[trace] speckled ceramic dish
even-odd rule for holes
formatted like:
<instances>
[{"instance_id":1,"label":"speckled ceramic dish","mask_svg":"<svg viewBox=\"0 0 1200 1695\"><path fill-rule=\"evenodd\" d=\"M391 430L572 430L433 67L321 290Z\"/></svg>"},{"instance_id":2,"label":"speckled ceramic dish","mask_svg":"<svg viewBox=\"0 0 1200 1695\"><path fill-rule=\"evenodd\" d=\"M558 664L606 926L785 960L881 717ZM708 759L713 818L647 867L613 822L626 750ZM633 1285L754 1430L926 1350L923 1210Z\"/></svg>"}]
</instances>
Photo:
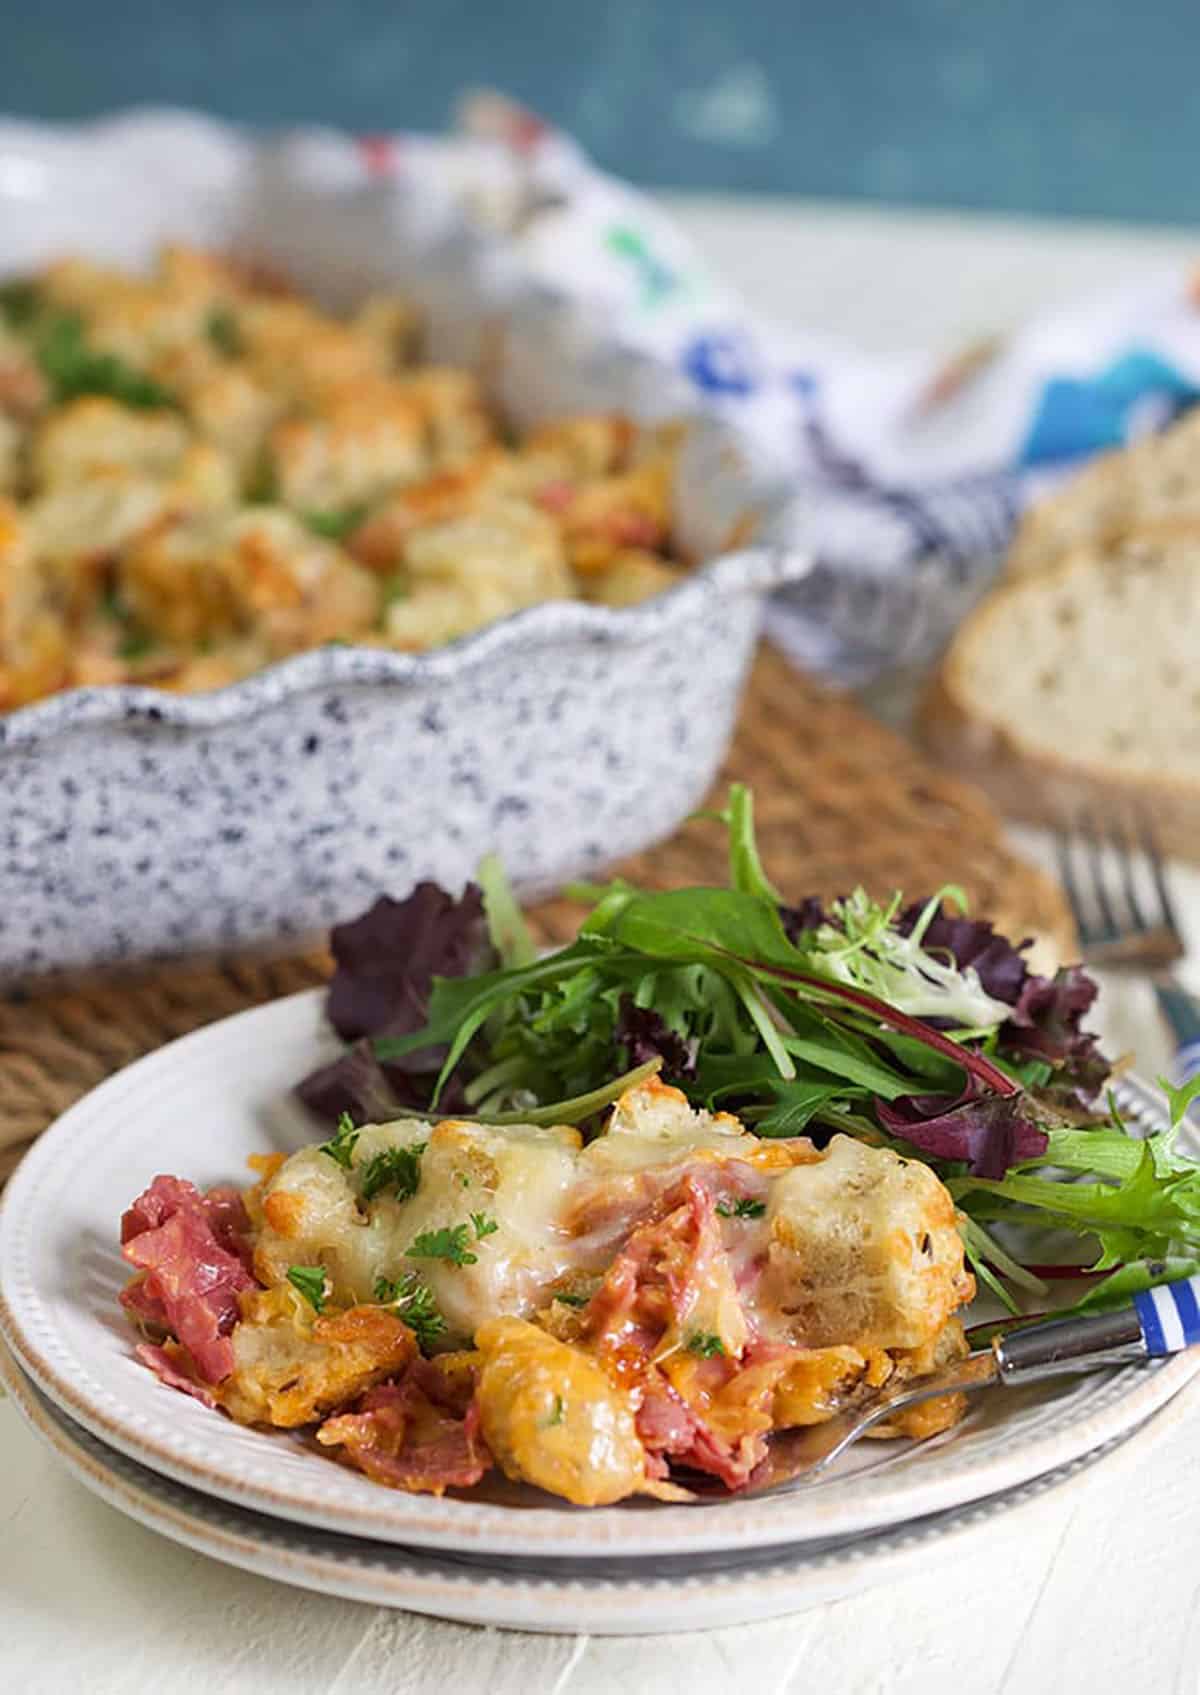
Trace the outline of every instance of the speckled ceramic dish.
<instances>
[{"instance_id":1,"label":"speckled ceramic dish","mask_svg":"<svg viewBox=\"0 0 1200 1695\"><path fill-rule=\"evenodd\" d=\"M521 892L540 892L665 837L706 791L727 744L767 593L807 568L796 553L762 548L719 557L746 515L768 513L771 498L722 426L697 418L680 458L673 531L685 556L707 562L667 595L629 610L548 602L427 655L332 648L306 654L208 696L179 697L133 686L72 691L0 719L0 975L309 936L356 911L382 889L401 891L425 875L457 887L486 851L499 852ZM364 150L345 138L312 132L267 145L186 114L154 113L72 130L0 122L0 272L23 272L66 250L136 264L167 236L251 253L285 267L301 286L335 303L389 282L424 305L434 358L482 366L502 406L521 423L580 408L621 407L646 420L672 415L684 404L675 378L619 346L619 325L586 318L524 274L516 253L421 180L418 159L403 180L380 180Z\"/></svg>"},{"instance_id":2,"label":"speckled ceramic dish","mask_svg":"<svg viewBox=\"0 0 1200 1695\"><path fill-rule=\"evenodd\" d=\"M464 1555L578 1559L675 1556L760 1548L875 1532L1027 1483L1136 1428L1200 1371L1200 1348L1153 1365L1133 1365L981 1395L961 1425L926 1443L862 1443L820 1479L799 1489L690 1506L641 1501L583 1511L533 1489L490 1476L467 1495L439 1498L387 1489L318 1453L304 1434L242 1427L161 1384L134 1356L134 1334L117 1302L128 1273L117 1246L120 1212L157 1172L187 1170L201 1185L239 1179L252 1152L294 1149L312 1140L312 1125L289 1093L291 1083L337 1046L323 1021L321 994L313 990L227 1019L163 1048L100 1085L39 1139L7 1186L0 1212L0 1333L20 1364L67 1415L128 1456L191 1487L259 1512L325 1530ZM1116 1094L1128 1121L1148 1129L1162 1122L1152 1095L1123 1079Z\"/></svg>"},{"instance_id":3,"label":"speckled ceramic dish","mask_svg":"<svg viewBox=\"0 0 1200 1695\"><path fill-rule=\"evenodd\" d=\"M943 1560L968 1557L984 1536L1009 1535L1016 1545L1033 1505L1051 1492L1065 1514L1084 1488L1118 1485L1131 1463L1197 1409L1195 1384L1134 1432L1008 1493L871 1536L774 1548L765 1554L663 1557L647 1563L620 1557L583 1564L508 1558L482 1561L430 1550L400 1548L287 1524L205 1496L146 1469L97 1440L54 1407L21 1372L0 1346L0 1378L27 1424L83 1485L117 1510L172 1540L237 1568L320 1593L471 1623L547 1633L651 1634L749 1623L806 1610L918 1571L927 1576Z\"/></svg>"}]
</instances>

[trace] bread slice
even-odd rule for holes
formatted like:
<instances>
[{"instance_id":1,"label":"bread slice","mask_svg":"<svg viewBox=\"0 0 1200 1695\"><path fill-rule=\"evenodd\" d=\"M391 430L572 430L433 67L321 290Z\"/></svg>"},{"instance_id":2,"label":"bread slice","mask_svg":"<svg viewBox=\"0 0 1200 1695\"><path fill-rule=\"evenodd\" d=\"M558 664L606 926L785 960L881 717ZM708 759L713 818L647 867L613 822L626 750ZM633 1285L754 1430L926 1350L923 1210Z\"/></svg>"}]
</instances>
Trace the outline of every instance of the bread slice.
<instances>
[{"instance_id":1,"label":"bread slice","mask_svg":"<svg viewBox=\"0 0 1200 1695\"><path fill-rule=\"evenodd\" d=\"M918 712L920 733L932 752L978 781L1014 816L1051 824L1070 821L1082 808L1137 810L1150 818L1166 851L1200 860L1200 533L1177 529L1133 534L1119 544L1078 548L1055 567L1005 583L974 612L957 634Z\"/></svg>"},{"instance_id":2,"label":"bread slice","mask_svg":"<svg viewBox=\"0 0 1200 1695\"><path fill-rule=\"evenodd\" d=\"M1114 543L1147 526L1165 524L1200 529L1200 408L1196 408L1160 435L1149 436L1124 449L1097 457L1054 494L1032 506L1020 522L1007 559L1006 572L1015 576L1041 571L1057 564L1069 552L1089 543Z\"/></svg>"}]
</instances>

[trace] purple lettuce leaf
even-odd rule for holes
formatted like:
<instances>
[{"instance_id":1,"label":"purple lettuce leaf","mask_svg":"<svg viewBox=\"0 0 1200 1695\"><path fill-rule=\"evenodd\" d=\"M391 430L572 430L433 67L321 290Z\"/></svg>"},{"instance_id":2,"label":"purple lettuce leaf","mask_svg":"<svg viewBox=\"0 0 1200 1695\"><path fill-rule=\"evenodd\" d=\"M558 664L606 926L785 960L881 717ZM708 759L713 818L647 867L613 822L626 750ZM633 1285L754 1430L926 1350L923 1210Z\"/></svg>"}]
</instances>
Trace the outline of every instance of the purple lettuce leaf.
<instances>
[{"instance_id":1,"label":"purple lettuce leaf","mask_svg":"<svg viewBox=\"0 0 1200 1695\"><path fill-rule=\"evenodd\" d=\"M327 1001L327 1017L339 1035L351 1044L342 1055L311 1073L295 1089L300 1100L323 1121L332 1124L346 1111L356 1124L385 1120L407 1110L427 1110L446 1050L433 1048L406 1055L402 1064L381 1062L374 1054L371 1037L407 1035L424 1027L434 977L460 977L491 969L497 959L488 937L480 890L472 883L457 900L432 882L422 882L402 901L382 896L357 919L332 929L330 943L336 966ZM452 1113L464 1109L461 1080L451 1079L443 1091L439 1106Z\"/></svg>"},{"instance_id":2,"label":"purple lettuce leaf","mask_svg":"<svg viewBox=\"0 0 1200 1695\"><path fill-rule=\"evenodd\" d=\"M686 1038L674 1031L662 1016L652 1009L638 1007L630 995L621 999L615 1031L615 1041L626 1049L628 1068L633 1068L656 1058L662 1058L664 1079L691 1079L695 1077L699 1043L696 1037Z\"/></svg>"},{"instance_id":3,"label":"purple lettuce leaf","mask_svg":"<svg viewBox=\"0 0 1200 1695\"><path fill-rule=\"evenodd\" d=\"M295 1093L302 1103L323 1122L333 1126L345 1112L356 1125L390 1120L409 1112L428 1111L439 1064L421 1072L381 1063L375 1056L369 1039L352 1044L342 1055L311 1072L296 1086ZM438 1109L451 1114L467 1110L462 1081L453 1076L443 1090Z\"/></svg>"},{"instance_id":4,"label":"purple lettuce leaf","mask_svg":"<svg viewBox=\"0 0 1200 1695\"><path fill-rule=\"evenodd\" d=\"M1049 1146L1047 1134L1030 1118L1027 1098L1022 1093L1014 1096L980 1095L972 1079L963 1095L948 1103L946 1095L902 1097L890 1103L877 1099L873 1105L882 1127L927 1155L946 1160L965 1161L974 1175L1000 1180L1012 1164L1043 1155Z\"/></svg>"},{"instance_id":5,"label":"purple lettuce leaf","mask_svg":"<svg viewBox=\"0 0 1200 1695\"><path fill-rule=\"evenodd\" d=\"M1082 1028L1082 1020L1097 998L1098 986L1078 964L1060 969L1052 979L1028 974L1012 1015L999 1032L1002 1047L1015 1056L1041 1059L1054 1067L1054 1074L1045 1090L1051 1097L1071 1106L1091 1107L1111 1073L1111 1064L1099 1048L1097 1035Z\"/></svg>"},{"instance_id":6,"label":"purple lettuce leaf","mask_svg":"<svg viewBox=\"0 0 1200 1695\"><path fill-rule=\"evenodd\" d=\"M1032 945L1032 937L1015 945L996 932L992 923L948 912L944 902L925 930L921 944L930 951L948 953L961 970L974 968L986 993L996 1000L1015 1006L1030 974L1022 954ZM906 908L896 920L896 927L904 935L910 934L927 903L917 902Z\"/></svg>"},{"instance_id":7,"label":"purple lettuce leaf","mask_svg":"<svg viewBox=\"0 0 1200 1695\"><path fill-rule=\"evenodd\" d=\"M1054 979L1027 974L1008 1023L1023 1033L1018 1039L1028 1045L1030 1051L1052 1060L1063 1060L1079 1040L1081 1019L1091 1008L1097 998L1098 986L1078 964L1059 970Z\"/></svg>"},{"instance_id":8,"label":"purple lettuce leaf","mask_svg":"<svg viewBox=\"0 0 1200 1695\"><path fill-rule=\"evenodd\" d=\"M986 992L1014 1008L998 1031L998 1051L1015 1059L1040 1059L1054 1067L1055 1074L1043 1091L1062 1103L1088 1107L1094 1102L1112 1070L1093 1033L1082 1029L1082 1021L1097 997L1098 987L1080 964L1062 968L1052 979L1029 971L1022 954L1030 945L1029 938L1015 946L996 933L991 923L948 914L943 906L926 930L923 940L926 947L948 951L960 968L974 967ZM897 922L908 933L924 908L918 902L906 909Z\"/></svg>"},{"instance_id":9,"label":"purple lettuce leaf","mask_svg":"<svg viewBox=\"0 0 1200 1695\"><path fill-rule=\"evenodd\" d=\"M469 883L457 901L434 883L425 880L401 902L382 895L359 918L331 929L330 945L336 965L327 1003L327 1018L343 1040L352 1041L364 1036L410 1034L425 1025L433 976L458 977L489 969L497 962L488 935L479 886Z\"/></svg>"},{"instance_id":10,"label":"purple lettuce leaf","mask_svg":"<svg viewBox=\"0 0 1200 1695\"><path fill-rule=\"evenodd\" d=\"M814 896L804 897L797 905L780 905L778 909L781 922L789 941L796 945L805 933L818 929L821 925L830 921L829 915L820 899Z\"/></svg>"}]
</instances>

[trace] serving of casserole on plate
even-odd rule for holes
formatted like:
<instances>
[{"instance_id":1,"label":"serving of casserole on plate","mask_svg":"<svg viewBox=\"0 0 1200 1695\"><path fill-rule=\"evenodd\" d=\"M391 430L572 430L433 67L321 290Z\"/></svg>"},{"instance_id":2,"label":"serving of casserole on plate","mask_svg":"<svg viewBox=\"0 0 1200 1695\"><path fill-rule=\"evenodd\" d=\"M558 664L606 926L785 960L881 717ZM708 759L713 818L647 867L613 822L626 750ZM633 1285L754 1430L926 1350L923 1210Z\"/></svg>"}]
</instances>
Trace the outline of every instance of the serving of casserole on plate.
<instances>
[{"instance_id":1,"label":"serving of casserole on plate","mask_svg":"<svg viewBox=\"0 0 1200 1695\"><path fill-rule=\"evenodd\" d=\"M729 794L729 886L642 893L624 881L579 892L591 905L574 944L538 957L495 862L461 898L425 885L337 930L328 1028L314 994L282 1001L185 1039L107 1082L42 1139L9 1186L0 1223L0 1327L20 1363L70 1416L149 1467L255 1509L361 1535L491 1552L724 1549L855 1533L1010 1487L1133 1429L1196 1371L1194 1353L1013 1391L969 1412L959 1395L931 1401L880 1429L890 1440L795 1494L754 1491L775 1433L821 1422L961 1356L997 1325L1066 1300L1085 1313L1189 1272L1200 1250L1186 1091L1169 1091L1170 1116L1133 1084L1105 1095L1110 1066L1083 1021L1096 989L1076 966L1045 978L948 888L919 903L781 902L757 858L749 794ZM693 1496L705 1479L725 1496L697 1514ZM83 1193L62 1175L83 1158L91 1176ZM961 1324L979 1282L996 1298Z\"/></svg>"}]
</instances>

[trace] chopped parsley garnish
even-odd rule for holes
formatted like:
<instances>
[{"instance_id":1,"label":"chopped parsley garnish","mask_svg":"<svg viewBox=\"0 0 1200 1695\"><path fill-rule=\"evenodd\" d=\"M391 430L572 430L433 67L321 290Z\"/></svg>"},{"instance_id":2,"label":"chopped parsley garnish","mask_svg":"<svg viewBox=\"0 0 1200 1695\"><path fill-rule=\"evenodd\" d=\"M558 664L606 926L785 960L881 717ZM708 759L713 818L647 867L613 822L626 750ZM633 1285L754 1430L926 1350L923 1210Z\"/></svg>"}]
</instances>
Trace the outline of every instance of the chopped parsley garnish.
<instances>
[{"instance_id":1,"label":"chopped parsley garnish","mask_svg":"<svg viewBox=\"0 0 1200 1695\"><path fill-rule=\"evenodd\" d=\"M725 1347L718 1336L712 1333L695 1332L688 1339L686 1344L688 1351L702 1358L725 1357Z\"/></svg>"},{"instance_id":2,"label":"chopped parsley garnish","mask_svg":"<svg viewBox=\"0 0 1200 1695\"><path fill-rule=\"evenodd\" d=\"M406 1250L409 1257L441 1259L457 1266L471 1265L478 1262L478 1256L469 1250L469 1226L464 1223L458 1225L420 1233Z\"/></svg>"},{"instance_id":3,"label":"chopped parsley garnish","mask_svg":"<svg viewBox=\"0 0 1200 1695\"><path fill-rule=\"evenodd\" d=\"M443 1259L458 1267L478 1263L478 1256L470 1250L470 1232L472 1228L477 1242L499 1229L497 1222L482 1212L471 1213L471 1224L462 1223L419 1234L406 1251L411 1257Z\"/></svg>"},{"instance_id":4,"label":"chopped parsley garnish","mask_svg":"<svg viewBox=\"0 0 1200 1695\"><path fill-rule=\"evenodd\" d=\"M57 402L62 403L89 394L104 395L130 408L157 408L176 407L178 403L173 393L148 376L112 354L93 351L87 345L81 320L75 314L61 313L51 318L35 339L35 355Z\"/></svg>"},{"instance_id":5,"label":"chopped parsley garnish","mask_svg":"<svg viewBox=\"0 0 1200 1695\"><path fill-rule=\"evenodd\" d=\"M127 661L134 661L144 657L153 651L157 644L154 637L143 629L130 625L118 648L118 657Z\"/></svg>"},{"instance_id":6,"label":"chopped parsley garnish","mask_svg":"<svg viewBox=\"0 0 1200 1695\"><path fill-rule=\"evenodd\" d=\"M343 1112L338 1119L335 1135L332 1139L319 1145L318 1151L326 1155L345 1170L351 1170L353 1153L360 1134L348 1112Z\"/></svg>"},{"instance_id":7,"label":"chopped parsley garnish","mask_svg":"<svg viewBox=\"0 0 1200 1695\"><path fill-rule=\"evenodd\" d=\"M287 1273L287 1279L304 1297L319 1315L323 1311L326 1299L326 1273L323 1266L291 1266Z\"/></svg>"},{"instance_id":8,"label":"chopped parsley garnish","mask_svg":"<svg viewBox=\"0 0 1200 1695\"><path fill-rule=\"evenodd\" d=\"M552 1298L558 1302L574 1308L582 1308L589 1304L590 1297L582 1294L566 1293L558 1293Z\"/></svg>"},{"instance_id":9,"label":"chopped parsley garnish","mask_svg":"<svg viewBox=\"0 0 1200 1695\"><path fill-rule=\"evenodd\" d=\"M553 1401L552 1410L545 1422L547 1427L552 1427L560 1425L564 1422L565 1412L565 1400L561 1394L556 1394Z\"/></svg>"},{"instance_id":10,"label":"chopped parsley garnish","mask_svg":"<svg viewBox=\"0 0 1200 1695\"><path fill-rule=\"evenodd\" d=\"M217 306L210 312L206 326L207 335L211 343L227 358L236 358L245 350L237 319L227 307Z\"/></svg>"},{"instance_id":11,"label":"chopped parsley garnish","mask_svg":"<svg viewBox=\"0 0 1200 1695\"><path fill-rule=\"evenodd\" d=\"M397 1309L397 1314L413 1331L422 1350L426 1351L433 1340L445 1332L446 1322L438 1308L433 1293L415 1272L406 1272L394 1281L381 1277L376 1280L374 1294L377 1302Z\"/></svg>"},{"instance_id":12,"label":"chopped parsley garnish","mask_svg":"<svg viewBox=\"0 0 1200 1695\"><path fill-rule=\"evenodd\" d=\"M245 487L245 498L249 504L270 504L276 500L279 492L278 479L273 463L265 454L251 473Z\"/></svg>"},{"instance_id":13,"label":"chopped parsley garnish","mask_svg":"<svg viewBox=\"0 0 1200 1695\"><path fill-rule=\"evenodd\" d=\"M402 573L395 573L384 580L382 586L378 621L382 628L386 623L387 615L392 606L409 599L410 591L407 577Z\"/></svg>"},{"instance_id":14,"label":"chopped parsley garnish","mask_svg":"<svg viewBox=\"0 0 1200 1695\"><path fill-rule=\"evenodd\" d=\"M731 1204L728 1200L718 1201L715 1211L721 1216L728 1218L756 1218L764 1215L766 1210L765 1202L748 1198L741 1198Z\"/></svg>"},{"instance_id":15,"label":"chopped parsley garnish","mask_svg":"<svg viewBox=\"0 0 1200 1695\"><path fill-rule=\"evenodd\" d=\"M343 509L329 511L311 510L301 513L302 521L315 534L334 541L341 540L359 526L366 515L367 509L363 503L357 503Z\"/></svg>"},{"instance_id":16,"label":"chopped parsley garnish","mask_svg":"<svg viewBox=\"0 0 1200 1695\"><path fill-rule=\"evenodd\" d=\"M402 1202L412 1197L419 1187L421 1158L427 1144L420 1143L410 1147L397 1147L384 1150L373 1156L363 1167L362 1200L369 1202L389 1187L394 1188L396 1199Z\"/></svg>"},{"instance_id":17,"label":"chopped parsley garnish","mask_svg":"<svg viewBox=\"0 0 1200 1695\"><path fill-rule=\"evenodd\" d=\"M41 303L39 291L36 284L26 279L16 278L0 284L0 314L13 329L21 329L31 324L37 316Z\"/></svg>"},{"instance_id":18,"label":"chopped parsley garnish","mask_svg":"<svg viewBox=\"0 0 1200 1695\"><path fill-rule=\"evenodd\" d=\"M152 651L156 645L155 638L139 624L133 612L115 586L109 586L100 597L99 608L102 614L120 627L122 634L117 649L118 657L125 660L137 660Z\"/></svg>"}]
</instances>

